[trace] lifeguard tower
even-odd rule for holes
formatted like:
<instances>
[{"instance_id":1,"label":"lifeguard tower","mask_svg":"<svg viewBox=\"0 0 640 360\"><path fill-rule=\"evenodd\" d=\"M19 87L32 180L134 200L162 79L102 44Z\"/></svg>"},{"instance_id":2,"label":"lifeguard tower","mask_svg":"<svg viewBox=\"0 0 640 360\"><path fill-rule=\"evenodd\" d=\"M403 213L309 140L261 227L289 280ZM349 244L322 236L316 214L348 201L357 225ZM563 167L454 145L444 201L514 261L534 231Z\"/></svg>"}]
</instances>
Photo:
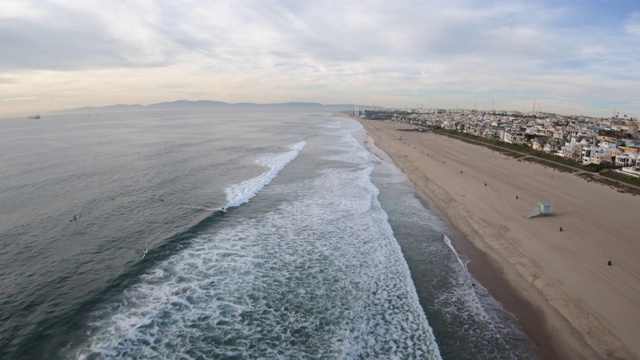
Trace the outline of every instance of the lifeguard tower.
<instances>
[{"instance_id":1,"label":"lifeguard tower","mask_svg":"<svg viewBox=\"0 0 640 360\"><path fill-rule=\"evenodd\" d=\"M552 204L538 203L538 207L534 210L528 213L526 217L530 218L542 216L550 216L552 212Z\"/></svg>"}]
</instances>

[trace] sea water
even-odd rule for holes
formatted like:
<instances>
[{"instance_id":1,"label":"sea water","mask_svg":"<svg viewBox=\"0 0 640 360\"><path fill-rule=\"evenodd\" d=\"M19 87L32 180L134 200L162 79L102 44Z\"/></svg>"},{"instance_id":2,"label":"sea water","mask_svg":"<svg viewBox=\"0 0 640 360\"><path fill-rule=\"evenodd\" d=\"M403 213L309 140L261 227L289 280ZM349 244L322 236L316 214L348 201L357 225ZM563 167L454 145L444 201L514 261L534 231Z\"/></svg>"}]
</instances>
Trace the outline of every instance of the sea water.
<instances>
[{"instance_id":1,"label":"sea water","mask_svg":"<svg viewBox=\"0 0 640 360\"><path fill-rule=\"evenodd\" d=\"M481 285L476 286L446 235L446 226L417 200L413 187L397 168L365 150L362 127L353 120L310 111L240 109L211 112L179 111L57 115L36 120L0 119L1 178L0 190L0 358L74 358L353 359L477 359L534 358L535 350L514 319L495 302Z\"/></svg>"}]
</instances>

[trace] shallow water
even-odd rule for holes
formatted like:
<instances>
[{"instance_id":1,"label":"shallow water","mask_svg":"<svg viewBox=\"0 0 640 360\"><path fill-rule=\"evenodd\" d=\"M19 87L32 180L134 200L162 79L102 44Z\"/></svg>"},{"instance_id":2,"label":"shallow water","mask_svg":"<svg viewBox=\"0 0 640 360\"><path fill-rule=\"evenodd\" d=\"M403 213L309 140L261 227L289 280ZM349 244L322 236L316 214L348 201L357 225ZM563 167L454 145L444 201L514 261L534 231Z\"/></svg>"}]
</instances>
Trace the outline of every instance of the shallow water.
<instances>
[{"instance_id":1,"label":"shallow water","mask_svg":"<svg viewBox=\"0 0 640 360\"><path fill-rule=\"evenodd\" d=\"M0 358L383 358L529 358L534 353L515 322L481 287L473 288L465 264L445 241L443 223L420 204L406 178L397 169L367 152L357 139L363 137L361 127L352 120L302 112L237 110L220 113L142 112L44 117L40 120L0 120L2 164L0 223L0 290Z\"/></svg>"}]
</instances>

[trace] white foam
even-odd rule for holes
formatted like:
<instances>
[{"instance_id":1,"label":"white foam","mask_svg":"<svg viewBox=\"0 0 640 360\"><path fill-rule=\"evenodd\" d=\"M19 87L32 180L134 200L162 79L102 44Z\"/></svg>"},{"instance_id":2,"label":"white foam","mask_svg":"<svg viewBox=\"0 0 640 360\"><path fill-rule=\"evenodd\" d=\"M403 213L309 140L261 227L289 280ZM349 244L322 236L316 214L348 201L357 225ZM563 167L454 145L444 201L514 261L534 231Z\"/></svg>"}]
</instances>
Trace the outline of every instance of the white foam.
<instances>
[{"instance_id":1,"label":"white foam","mask_svg":"<svg viewBox=\"0 0 640 360\"><path fill-rule=\"evenodd\" d=\"M322 125L322 127L330 129L340 129L342 126L340 122L337 121L328 123Z\"/></svg>"},{"instance_id":2,"label":"white foam","mask_svg":"<svg viewBox=\"0 0 640 360\"><path fill-rule=\"evenodd\" d=\"M453 245L449 237L445 234L444 237L444 241L454 254L463 271L464 274L471 280L471 276L467 268L467 263L462 260Z\"/></svg>"},{"instance_id":3,"label":"white foam","mask_svg":"<svg viewBox=\"0 0 640 360\"><path fill-rule=\"evenodd\" d=\"M190 247L159 264L123 295L122 300L95 313L88 344L77 351L79 358L155 357L262 358L357 358L440 359L439 351L433 334L419 303L408 269L384 212L377 199L378 193L370 178L374 165L368 162L355 167L323 170L317 177L284 185L268 187L263 195L285 200L279 206L260 216L234 220L230 217L224 225L195 239Z\"/></svg>"},{"instance_id":4,"label":"white foam","mask_svg":"<svg viewBox=\"0 0 640 360\"><path fill-rule=\"evenodd\" d=\"M435 297L435 304L441 313L445 314L448 324L453 329L458 328L463 337L468 337L472 344L468 344L469 348L478 351L477 356L488 357L498 355L513 358L527 358L531 355L526 348L516 343L526 337L514 317L503 309L501 304L491 297L487 290L474 280L467 268L467 260L459 255L448 237L444 236L444 244L430 241L422 243L419 247L429 258L440 261L445 265L434 271L443 273L436 276L439 280L441 275L449 280L437 286L448 283ZM375 175L376 183L380 183L382 187L392 185L395 196L391 206L395 207L394 214L401 216L394 221L408 234L412 233L410 241L415 242L426 233L444 234L446 227L435 215L427 211L415 195L415 189L406 176L381 153L380 165L376 168ZM493 349L486 344L495 344ZM507 343L506 339L516 339Z\"/></svg>"},{"instance_id":5,"label":"white foam","mask_svg":"<svg viewBox=\"0 0 640 360\"><path fill-rule=\"evenodd\" d=\"M460 317L471 317L475 319L475 328L465 329L474 336L490 339L494 346L509 354L511 358L517 358L527 354L515 354L504 337L526 338L521 328L517 327L514 316L503 309L502 305L493 298L486 289L472 277L467 268L467 262L460 257L448 236L444 235L444 241L456 258L459 267L453 269L453 279L456 284L449 293L443 294L439 301L441 307L448 313Z\"/></svg>"},{"instance_id":6,"label":"white foam","mask_svg":"<svg viewBox=\"0 0 640 360\"><path fill-rule=\"evenodd\" d=\"M360 143L349 134L343 134L340 138L339 142L330 146L326 146L327 149L335 150L339 152L338 154L323 157L323 159L356 164L365 164L374 162L376 159L372 154L368 153Z\"/></svg>"},{"instance_id":7,"label":"white foam","mask_svg":"<svg viewBox=\"0 0 640 360\"><path fill-rule=\"evenodd\" d=\"M306 141L302 141L287 146L291 151L280 153L270 154L256 160L255 163L269 168L269 170L254 178L242 182L242 183L231 185L224 189L228 202L224 209L237 206L247 202L259 192L265 186L269 184L284 167L294 160L306 145Z\"/></svg>"}]
</instances>

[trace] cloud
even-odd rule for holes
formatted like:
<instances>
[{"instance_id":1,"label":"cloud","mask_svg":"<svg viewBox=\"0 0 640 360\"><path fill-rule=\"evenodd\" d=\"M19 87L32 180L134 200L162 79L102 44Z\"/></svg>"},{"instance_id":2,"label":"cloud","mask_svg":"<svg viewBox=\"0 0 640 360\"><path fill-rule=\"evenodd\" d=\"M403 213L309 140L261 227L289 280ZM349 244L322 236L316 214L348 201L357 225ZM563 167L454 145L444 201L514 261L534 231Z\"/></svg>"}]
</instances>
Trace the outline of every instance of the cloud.
<instances>
[{"instance_id":1,"label":"cloud","mask_svg":"<svg viewBox=\"0 0 640 360\"><path fill-rule=\"evenodd\" d=\"M11 7L4 5L4 12L0 26L0 51L3 55L0 59L0 70L36 69L69 70L94 68L123 67L162 66L168 63L173 54L163 47L163 39L154 29L154 19L149 20L154 6L143 6L135 2L126 6L122 3L86 1L71 5L65 2L44 2L36 4L27 2Z\"/></svg>"},{"instance_id":2,"label":"cloud","mask_svg":"<svg viewBox=\"0 0 640 360\"><path fill-rule=\"evenodd\" d=\"M16 82L15 87L0 90L0 96L17 96L16 91L54 93L59 90L68 100L88 87L97 93L94 98L109 101L124 93L132 100L120 99L115 102L152 102L160 94L169 100L188 96L218 100L263 102L296 100L369 102L371 98L390 99L388 106L400 105L393 101L422 103L425 96L445 102L455 96L485 100L499 95L504 101L539 98L584 100L585 106L604 107L615 98L629 99L639 92L640 68L635 50L640 46L640 15L605 4L576 2L474 1L338 1L253 0L235 1L109 1L87 0L82 2L54 1L31 2L24 1L0 3L0 73ZM597 99L598 92L608 95L608 99Z\"/></svg>"},{"instance_id":3,"label":"cloud","mask_svg":"<svg viewBox=\"0 0 640 360\"><path fill-rule=\"evenodd\" d=\"M635 12L630 15L630 16L625 28L628 33L633 36L640 37L640 12Z\"/></svg>"},{"instance_id":4,"label":"cloud","mask_svg":"<svg viewBox=\"0 0 640 360\"><path fill-rule=\"evenodd\" d=\"M46 26L36 23L28 23L12 20L4 20L0 25L0 50L3 55L0 59L0 66L4 71L18 69L55 69L59 70L124 65L127 61L118 54L118 44L114 41L88 29L81 31L69 29L57 29L53 31Z\"/></svg>"},{"instance_id":5,"label":"cloud","mask_svg":"<svg viewBox=\"0 0 640 360\"><path fill-rule=\"evenodd\" d=\"M14 84L16 83L15 79L7 77L0 76L0 84Z\"/></svg>"},{"instance_id":6,"label":"cloud","mask_svg":"<svg viewBox=\"0 0 640 360\"><path fill-rule=\"evenodd\" d=\"M549 26L559 19L560 10L553 11L530 5L491 4L482 6L447 2L370 2L364 5L357 2L307 2L293 6L275 1L150 3L144 2L105 2L86 1L72 7L58 3L46 7L46 16L41 19L16 19L3 22L0 33L8 57L2 61L5 67L46 68L43 58L48 57L49 68L99 68L119 66L162 66L195 59L219 66L222 70L242 73L249 69L274 70L283 64L295 64L299 68L345 70L355 63L376 68L401 61L405 64L448 62L456 58L506 62L549 59L556 62L578 52L576 39ZM69 26L48 24L74 24Z\"/></svg>"}]
</instances>

